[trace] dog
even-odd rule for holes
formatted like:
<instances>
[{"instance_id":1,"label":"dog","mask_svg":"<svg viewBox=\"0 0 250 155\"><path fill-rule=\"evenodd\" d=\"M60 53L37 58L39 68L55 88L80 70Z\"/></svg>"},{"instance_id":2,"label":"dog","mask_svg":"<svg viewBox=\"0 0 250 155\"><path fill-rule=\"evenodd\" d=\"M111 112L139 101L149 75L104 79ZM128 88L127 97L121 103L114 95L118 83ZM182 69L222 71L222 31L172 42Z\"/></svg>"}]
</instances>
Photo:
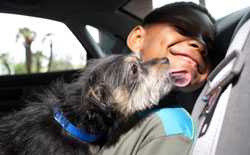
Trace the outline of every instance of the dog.
<instances>
[{"instance_id":1,"label":"dog","mask_svg":"<svg viewBox=\"0 0 250 155\"><path fill-rule=\"evenodd\" d=\"M174 83L169 73L169 62L167 58L157 58L149 61L143 62L137 54L131 54L127 55L112 55L105 58L90 60L87 65L77 78L69 83L61 82L57 82L49 89L44 93L40 94L36 101L29 102L23 109L0 119L0 155L73 155L96 154L96 150L101 147L115 144L121 135L137 125L140 118L139 113L144 110L149 109L157 105L161 97L169 93L173 87Z\"/></svg>"}]
</instances>

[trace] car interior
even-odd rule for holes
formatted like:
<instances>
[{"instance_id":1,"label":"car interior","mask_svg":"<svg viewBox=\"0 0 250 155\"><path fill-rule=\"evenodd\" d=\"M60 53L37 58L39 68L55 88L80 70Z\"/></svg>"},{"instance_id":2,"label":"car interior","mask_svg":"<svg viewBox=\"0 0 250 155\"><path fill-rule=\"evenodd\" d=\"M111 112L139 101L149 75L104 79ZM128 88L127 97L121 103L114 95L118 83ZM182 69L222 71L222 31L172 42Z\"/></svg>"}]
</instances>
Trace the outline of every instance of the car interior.
<instances>
[{"instance_id":1,"label":"car interior","mask_svg":"<svg viewBox=\"0 0 250 155\"><path fill-rule=\"evenodd\" d=\"M87 60L93 58L100 58L112 54L116 54L127 53L126 46L126 37L132 28L141 22L141 18L128 11L130 9L134 9L131 5L130 0L114 0L102 1L94 0L76 1L56 0L52 1L46 0L0 0L0 13L8 13L50 19L64 23L76 37L85 49L87 53ZM217 106L213 106L211 111L203 116L203 112L207 107L207 101L203 101L210 84L209 80L194 104L187 104L185 108L191 110L195 121L198 125L198 129L197 140L190 154L209 154L250 154L250 141L248 140L247 129L250 129L248 111L249 106L241 107L234 105L237 103L231 103L224 109L225 113L221 119L221 126L219 131L211 131L206 129L217 124L210 123L216 115L216 110L219 106L220 102L218 102ZM0 76L0 116L3 116L12 111L18 110L24 106L27 98L34 92L39 91L47 87L54 81L59 78L63 78L66 82L70 82L79 71L79 69L31 74L9 75L4 75ZM231 43L238 44L237 40L243 40L244 46L250 43L249 39L246 41L240 37L237 37L237 34L250 17L250 7L237 11L217 20L217 35L213 61L220 66L226 66L223 58L228 56L234 50ZM86 27L88 24L100 30L103 36L112 36L107 38L101 43L96 43ZM216 103L231 82L231 88L238 85L239 74L236 76L231 78L218 87L221 89L216 98ZM237 90L234 90L233 94L242 94L238 96L232 102L240 101L245 103L247 100L246 94L250 92L235 93L242 89L237 87ZM216 67L210 76L212 82L223 67ZM240 72L247 72L246 63L244 68L239 68ZM237 56L237 51L236 54L229 58L227 63ZM211 132L215 135L206 136L206 132ZM235 113L234 118L229 114ZM243 86L245 82L239 82ZM247 34L244 29L243 34ZM244 100L239 100L239 98L244 98ZM221 113L218 109L217 113ZM241 116L238 114L246 114ZM217 137L212 139L210 137Z\"/></svg>"}]
</instances>

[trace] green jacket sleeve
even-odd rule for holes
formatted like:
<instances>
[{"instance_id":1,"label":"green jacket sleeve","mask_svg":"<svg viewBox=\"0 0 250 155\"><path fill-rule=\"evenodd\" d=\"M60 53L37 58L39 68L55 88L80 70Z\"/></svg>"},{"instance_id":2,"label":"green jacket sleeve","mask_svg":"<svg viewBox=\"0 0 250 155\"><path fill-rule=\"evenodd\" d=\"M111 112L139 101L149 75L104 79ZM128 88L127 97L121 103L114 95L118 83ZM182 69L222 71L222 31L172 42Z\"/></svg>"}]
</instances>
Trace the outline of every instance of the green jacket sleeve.
<instances>
[{"instance_id":1,"label":"green jacket sleeve","mask_svg":"<svg viewBox=\"0 0 250 155\"><path fill-rule=\"evenodd\" d=\"M171 136L165 137L167 136L160 137L152 140L143 146L139 149L137 155L188 155L190 148L191 150L192 141L185 137L180 135L174 135L176 136Z\"/></svg>"},{"instance_id":2,"label":"green jacket sleeve","mask_svg":"<svg viewBox=\"0 0 250 155\"><path fill-rule=\"evenodd\" d=\"M192 145L195 133L194 126L192 119L186 111L182 108L164 108L153 111L147 115L143 121L123 135L121 137L119 141L114 145L107 148L102 148L99 155L188 155L190 149Z\"/></svg>"}]
</instances>

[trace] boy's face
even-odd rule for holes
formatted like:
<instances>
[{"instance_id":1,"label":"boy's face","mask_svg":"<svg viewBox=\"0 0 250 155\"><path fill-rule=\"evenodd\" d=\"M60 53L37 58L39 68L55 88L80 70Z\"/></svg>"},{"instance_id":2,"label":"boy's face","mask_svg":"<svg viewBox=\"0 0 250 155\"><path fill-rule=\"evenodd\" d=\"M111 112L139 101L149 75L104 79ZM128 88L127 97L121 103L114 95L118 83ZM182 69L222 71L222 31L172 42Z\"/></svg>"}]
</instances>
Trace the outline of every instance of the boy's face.
<instances>
[{"instance_id":1,"label":"boy's face","mask_svg":"<svg viewBox=\"0 0 250 155\"><path fill-rule=\"evenodd\" d=\"M130 49L135 52L141 52L142 59L145 61L149 60L153 58L158 58L167 57L170 62L170 66L172 70L172 74L179 83L178 89L182 91L190 91L194 90L202 85L207 78L209 71L209 65L206 56L206 50L204 45L198 41L190 37L185 36L178 32L176 28L167 24L154 24L147 27L138 26L132 30L127 39L127 43Z\"/></svg>"}]
</instances>

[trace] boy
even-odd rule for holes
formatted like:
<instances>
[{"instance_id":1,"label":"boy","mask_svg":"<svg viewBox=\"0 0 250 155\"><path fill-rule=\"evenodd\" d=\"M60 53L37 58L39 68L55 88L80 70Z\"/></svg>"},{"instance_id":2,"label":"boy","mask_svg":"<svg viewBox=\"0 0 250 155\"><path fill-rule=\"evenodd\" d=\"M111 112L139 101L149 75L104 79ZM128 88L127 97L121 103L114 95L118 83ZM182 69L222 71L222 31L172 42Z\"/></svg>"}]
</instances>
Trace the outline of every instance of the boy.
<instances>
[{"instance_id":1,"label":"boy","mask_svg":"<svg viewBox=\"0 0 250 155\"><path fill-rule=\"evenodd\" d=\"M169 4L155 10L145 17L142 24L135 27L130 33L127 38L127 44L131 51L136 52L140 52L143 60L146 61L153 58L167 57L170 61L170 65L173 69L172 73L180 85L175 91L187 93L196 90L201 87L207 78L208 74L211 69L211 65L209 60L215 35L215 22L214 20L205 8L190 2L179 2L177 3ZM100 153L104 155L179 155L188 154L194 139L194 125L190 116L183 108L176 107L174 108L163 108L153 111L143 120L138 128L132 128L129 132L122 136L118 143L108 148L103 148ZM164 100L165 104L169 104L170 100Z\"/></svg>"}]
</instances>

